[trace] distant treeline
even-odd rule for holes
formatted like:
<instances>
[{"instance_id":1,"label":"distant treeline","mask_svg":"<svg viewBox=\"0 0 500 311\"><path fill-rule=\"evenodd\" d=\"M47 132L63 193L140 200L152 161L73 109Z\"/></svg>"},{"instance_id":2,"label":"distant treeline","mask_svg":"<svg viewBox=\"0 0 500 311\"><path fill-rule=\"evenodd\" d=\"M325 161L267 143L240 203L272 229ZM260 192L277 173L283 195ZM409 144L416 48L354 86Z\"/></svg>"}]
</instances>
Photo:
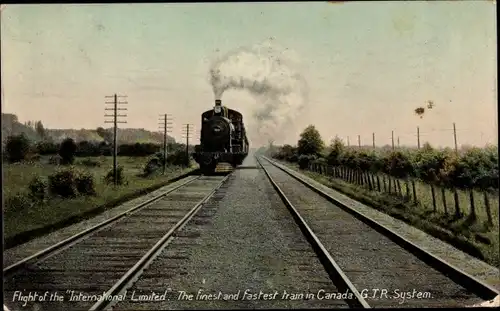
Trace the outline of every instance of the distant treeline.
<instances>
[{"instance_id":1,"label":"distant treeline","mask_svg":"<svg viewBox=\"0 0 500 311\"><path fill-rule=\"evenodd\" d=\"M107 143L103 142L98 143L85 141L81 141L75 144L77 146L75 155L79 157L107 156L111 156L113 153L113 146ZM135 156L140 157L152 155L159 151L164 147L160 144L148 143L137 143L133 144L122 144L118 145L118 156ZM32 147L32 152L42 155L51 155L58 154L60 148L60 144L51 142L44 141L36 144ZM182 145L177 143L172 144L168 144L167 150L177 149Z\"/></svg>"},{"instance_id":2,"label":"distant treeline","mask_svg":"<svg viewBox=\"0 0 500 311\"><path fill-rule=\"evenodd\" d=\"M37 142L31 141L25 134L7 136L7 142L5 148L2 152L4 156L8 156L14 162L24 159L30 155L55 155L60 154L63 145L65 141L74 147L70 148L72 154L77 157L88 157L109 156L113 156L113 146L106 142L97 142L81 141L76 143L71 139L67 139L60 143L45 140ZM163 145L152 143L135 143L131 144L120 144L117 149L119 156L141 157L153 155L159 152L163 152ZM175 152L185 152L186 148L186 144L172 143L168 143L167 148L167 153L171 154ZM189 152L193 152L193 146L189 146Z\"/></svg>"}]
</instances>

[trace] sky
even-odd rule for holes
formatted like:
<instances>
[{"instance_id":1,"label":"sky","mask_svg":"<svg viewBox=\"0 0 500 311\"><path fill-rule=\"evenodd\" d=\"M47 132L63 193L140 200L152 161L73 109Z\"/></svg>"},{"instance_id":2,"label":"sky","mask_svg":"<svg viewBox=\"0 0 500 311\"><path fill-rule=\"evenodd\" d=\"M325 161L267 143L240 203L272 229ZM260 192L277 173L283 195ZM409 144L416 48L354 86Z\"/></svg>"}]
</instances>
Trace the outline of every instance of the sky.
<instances>
[{"instance_id":1,"label":"sky","mask_svg":"<svg viewBox=\"0 0 500 311\"><path fill-rule=\"evenodd\" d=\"M314 124L327 143L337 135L352 145L358 143L358 134L363 145L371 145L374 132L376 145L391 144L391 133L404 145L416 146L418 126L422 141L441 146L453 146L453 123L455 123L458 145L482 145L498 142L496 50L496 11L493 1L412 1L332 3L322 2L268 3L45 4L3 6L1 13L2 113L15 113L21 121L40 119L47 128L95 128L104 125L105 96L114 94L127 95L127 123L119 126L157 130L159 114L169 113L173 117L172 137L182 139L182 124L191 124L198 132L201 112L213 108L214 96L208 77L210 66L222 55L236 49L271 42L294 53L293 69L305 80L308 90L298 117L281 127L277 144L286 143L296 144L301 131L309 124ZM261 136L253 114L264 106L263 101L245 90L228 89L221 97L225 106L242 112L251 143L255 146L267 143L270 138ZM425 106L430 99L435 105L420 118L414 111L419 106Z\"/></svg>"}]
</instances>

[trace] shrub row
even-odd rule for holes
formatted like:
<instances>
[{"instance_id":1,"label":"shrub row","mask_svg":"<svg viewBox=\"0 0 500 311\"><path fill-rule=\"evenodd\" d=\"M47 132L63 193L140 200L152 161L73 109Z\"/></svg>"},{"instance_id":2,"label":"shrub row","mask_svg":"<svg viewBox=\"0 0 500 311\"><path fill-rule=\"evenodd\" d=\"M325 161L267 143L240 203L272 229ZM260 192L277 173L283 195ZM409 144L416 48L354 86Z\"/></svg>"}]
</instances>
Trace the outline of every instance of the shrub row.
<instances>
[{"instance_id":1,"label":"shrub row","mask_svg":"<svg viewBox=\"0 0 500 311\"><path fill-rule=\"evenodd\" d=\"M42 141L34 144L23 134L7 137L5 148L4 158L12 162L19 162L31 157L30 155L54 155L59 154L62 158L62 164L72 164L75 156L81 157L110 156L114 153L112 145L102 142L99 143L86 141L81 141L77 143L69 137L59 144L49 141ZM132 144L120 144L117 151L119 156L135 156L140 157L153 155L162 149L162 145L151 143L136 143ZM174 159L176 151L185 151L185 145L176 143L168 145L168 152L174 154Z\"/></svg>"},{"instance_id":2,"label":"shrub row","mask_svg":"<svg viewBox=\"0 0 500 311\"><path fill-rule=\"evenodd\" d=\"M150 176L156 173L158 173L163 166L165 162L164 157L164 153L158 152L148 161L143 170L143 176ZM186 158L186 151L182 149L178 149L168 154L166 164L176 166L185 166L189 164Z\"/></svg>"},{"instance_id":3,"label":"shrub row","mask_svg":"<svg viewBox=\"0 0 500 311\"><path fill-rule=\"evenodd\" d=\"M306 168L311 161L328 164L334 166L343 166L364 171L379 172L391 175L397 178L417 178L429 183L437 184L446 187L451 187L464 189L469 188L492 189L498 189L499 182L498 167L498 151L497 147L478 148L474 147L462 150L458 153L451 149L437 150L426 144L422 149L411 149L389 150L379 148L371 150L345 147L341 141L336 138L330 147L313 154L304 155L297 152L297 148L289 145L280 147L272 154L274 158L291 162L297 162L301 168Z\"/></svg>"},{"instance_id":4,"label":"shrub row","mask_svg":"<svg viewBox=\"0 0 500 311\"><path fill-rule=\"evenodd\" d=\"M65 198L74 197L78 194L87 195L95 195L95 187L94 178L91 174L84 172L79 171L75 171L71 169L67 169L65 170L61 170L49 176L48 177L48 189L50 194L57 195Z\"/></svg>"},{"instance_id":5,"label":"shrub row","mask_svg":"<svg viewBox=\"0 0 500 311\"><path fill-rule=\"evenodd\" d=\"M65 198L69 198L77 196L78 194L85 195L96 195L94 176L88 172L73 170L75 169L62 169L48 176L47 181L36 175L32 180L29 185L30 194L31 198L38 200L44 200L48 195L59 196Z\"/></svg>"},{"instance_id":6,"label":"shrub row","mask_svg":"<svg viewBox=\"0 0 500 311\"><path fill-rule=\"evenodd\" d=\"M72 167L58 170L46 178L38 176L33 177L28 186L28 193L23 191L7 197L5 203L6 210L14 210L24 208L28 208L40 203L44 202L51 197L73 198L79 195L88 196L92 196L96 195L96 185L94 176L91 173ZM117 181L119 185L127 184L123 171L123 167L118 167L117 174ZM104 181L109 184L113 183L113 170L110 170L104 178Z\"/></svg>"},{"instance_id":7,"label":"shrub row","mask_svg":"<svg viewBox=\"0 0 500 311\"><path fill-rule=\"evenodd\" d=\"M76 145L75 155L79 157L107 156L111 156L113 151L112 145L102 142L99 143L86 141L79 141ZM154 154L163 147L159 144L147 143L136 143L132 144L122 144L118 145L118 156L135 156L140 157ZM57 144L52 142L43 141L36 144L32 149L33 152L43 155L58 154L60 149L61 144Z\"/></svg>"}]
</instances>

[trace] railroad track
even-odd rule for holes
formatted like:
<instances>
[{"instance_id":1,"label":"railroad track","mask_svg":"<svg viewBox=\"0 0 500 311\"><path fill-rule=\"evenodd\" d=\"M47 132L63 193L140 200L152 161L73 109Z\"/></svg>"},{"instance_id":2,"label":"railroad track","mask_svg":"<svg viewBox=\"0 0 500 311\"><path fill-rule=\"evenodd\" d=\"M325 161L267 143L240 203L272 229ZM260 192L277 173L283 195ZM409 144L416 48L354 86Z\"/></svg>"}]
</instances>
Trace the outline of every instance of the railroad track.
<instances>
[{"instance_id":1,"label":"railroad track","mask_svg":"<svg viewBox=\"0 0 500 311\"><path fill-rule=\"evenodd\" d=\"M185 224L189 222L193 217L212 196L224 186L230 175L223 176L201 176L181 183L172 189L151 199L146 202L18 262L4 269L4 308L10 310L104 310L128 288L163 250Z\"/></svg>"},{"instance_id":2,"label":"railroad track","mask_svg":"<svg viewBox=\"0 0 500 311\"><path fill-rule=\"evenodd\" d=\"M340 292L349 294L350 298L346 300L349 306L365 308L376 307L462 307L493 299L498 296L498 292L492 287L442 260L400 236L396 233L339 202L335 198L301 178L285 167L265 157L257 159L275 190L276 190L313 248L333 282Z\"/></svg>"},{"instance_id":3,"label":"railroad track","mask_svg":"<svg viewBox=\"0 0 500 311\"><path fill-rule=\"evenodd\" d=\"M263 307L353 307L358 308L381 307L413 307L462 306L493 298L498 292L401 239L338 203L335 199L266 158L257 159L256 165L243 165L227 176L202 176L181 184L146 203L4 269L4 296L10 310L157 310L168 309L238 307L243 309ZM238 299L226 301L178 301L179 290L189 291L191 285L208 293L214 291L238 292ZM30 301L27 309L20 297L12 303L16 289L26 297L30 291L42 296L46 293L65 295L65 301ZM281 290L276 300L245 300L246 290L256 293L266 288ZM283 294L282 287L288 292L307 290L315 296L301 303ZM261 258L278 263L269 271L257 262ZM78 299L78 293L100 297L98 301ZM265 200L276 201L252 214L250 210L259 208ZM273 275L259 281L259 272L264 275L268 271ZM387 298L399 289L398 297ZM411 297L415 289L421 297ZM284 270L276 271L276 267L287 266ZM132 301L132 295L143 300ZM273 239L277 233L283 237ZM292 283L302 283L297 288ZM205 278L211 281L205 286ZM231 270L226 269L231 262Z\"/></svg>"},{"instance_id":4,"label":"railroad track","mask_svg":"<svg viewBox=\"0 0 500 311\"><path fill-rule=\"evenodd\" d=\"M144 295L161 288L168 289L166 296L156 301L149 299L142 301L135 301L131 299L112 305L114 310L220 309L241 309L313 307L317 306L335 308L348 306L340 299L329 299L312 301L308 297L298 302L295 295L306 292L319 292L324 297L340 293L331 283L315 255L295 224L275 192L269 185L260 166L247 163L235 169L234 179L227 191L227 195L221 200L210 201L204 209L211 221L195 226L191 225L184 228L183 237L172 242L167 251L154 262L129 289L129 293ZM278 239L273 238L278 233Z\"/></svg>"}]
</instances>

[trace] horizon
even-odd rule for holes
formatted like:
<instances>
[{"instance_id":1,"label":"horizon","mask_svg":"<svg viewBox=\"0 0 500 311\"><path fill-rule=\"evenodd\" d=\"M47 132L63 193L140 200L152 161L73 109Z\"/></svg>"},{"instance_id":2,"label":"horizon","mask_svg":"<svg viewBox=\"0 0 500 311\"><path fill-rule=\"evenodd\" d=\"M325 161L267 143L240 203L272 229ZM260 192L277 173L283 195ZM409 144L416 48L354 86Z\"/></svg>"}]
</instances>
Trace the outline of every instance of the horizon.
<instances>
[{"instance_id":1,"label":"horizon","mask_svg":"<svg viewBox=\"0 0 500 311\"><path fill-rule=\"evenodd\" d=\"M115 93L128 96L127 124L119 128L142 128L156 133L159 114L172 113L174 120L174 131L168 135L182 142L182 124L190 123L199 132L201 113L212 108L216 97L208 80L210 65L229 51L258 44L276 44L290 51L295 61L294 68L307 81L308 95L303 111L283 110L300 116L290 122L275 115L271 117L283 123L277 144L296 144L300 133L309 124L315 125L326 144L337 135L345 141L349 135L351 145L358 145L357 136L361 135L361 144L370 146L375 132L377 146L391 145L391 130L403 146L417 146L416 129L420 127L421 145L428 141L432 146L453 147L453 123L456 123L458 145L498 145L496 49L496 10L491 1L415 2L295 3L94 4L90 5L58 4L4 5L1 12L2 98L2 113L15 114L21 123L30 120L40 120L49 129L85 129L108 128L104 122L105 97ZM222 96L223 105L242 112L252 149L268 145L268 139L260 131L258 118L252 116L264 104L247 92L229 89ZM426 107L428 99L436 104L420 118L413 111L420 106Z\"/></svg>"},{"instance_id":2,"label":"horizon","mask_svg":"<svg viewBox=\"0 0 500 311\"><path fill-rule=\"evenodd\" d=\"M339 137L344 145L347 147L355 148L372 149L374 145L370 144L361 144L359 147L356 142L352 143L345 138ZM78 131L82 130L91 131L96 131L96 129L88 128L45 128L46 130L59 131ZM487 143L481 146L479 145L474 145L462 144L458 146L459 150L464 148L477 147L483 148L499 146L494 142L492 143ZM394 142L394 148L404 148L417 149L419 145L407 144L398 144L396 136ZM421 141L420 143L421 149L426 144L430 144L432 148L437 149L454 148L451 146L433 145L426 141ZM138 128L122 127L117 130L145 130L154 133L163 134L161 131L150 131L144 128ZM296 147L300 137L297 137L297 142L292 142L272 145L276 147L281 147L285 145L291 145L292 147ZM321 138L327 149L335 138L335 137L328 140L321 136ZM392 146L392 142L390 143L378 144L374 147L378 148L387 148ZM172 137L169 132L168 136L175 139L175 143L184 144L186 139L178 140ZM263 147L269 147L270 143L253 147L249 149L257 149ZM42 121L40 120L26 120L22 123L19 119L19 123L23 124L29 121ZM106 130L112 130L114 127L101 127ZM10 113L2 113L3 114L12 114Z\"/></svg>"}]
</instances>

